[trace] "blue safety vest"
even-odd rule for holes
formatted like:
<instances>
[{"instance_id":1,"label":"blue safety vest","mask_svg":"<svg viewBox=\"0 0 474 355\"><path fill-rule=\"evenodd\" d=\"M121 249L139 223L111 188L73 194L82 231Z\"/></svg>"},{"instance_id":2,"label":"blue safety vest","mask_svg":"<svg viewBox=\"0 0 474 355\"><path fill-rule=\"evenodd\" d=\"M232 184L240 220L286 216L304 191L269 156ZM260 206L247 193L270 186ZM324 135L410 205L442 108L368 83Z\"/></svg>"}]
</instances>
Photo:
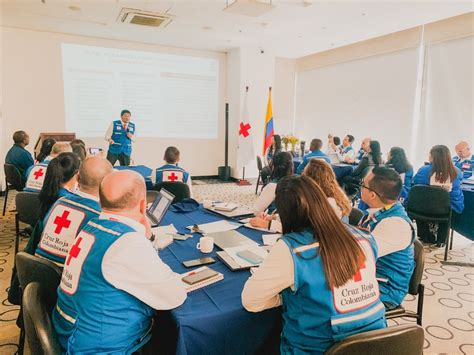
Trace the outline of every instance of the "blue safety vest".
<instances>
[{"instance_id":1,"label":"blue safety vest","mask_svg":"<svg viewBox=\"0 0 474 355\"><path fill-rule=\"evenodd\" d=\"M61 345L67 353L101 353L130 354L144 345L150 338L150 332L152 324L153 309L132 295L111 285L104 277L102 270L103 257L107 251L115 242L128 233L135 232L133 228L119 221L95 218L90 221L78 235L68 254L58 292L58 301L53 313L53 323Z\"/></svg>"},{"instance_id":2,"label":"blue safety vest","mask_svg":"<svg viewBox=\"0 0 474 355\"><path fill-rule=\"evenodd\" d=\"M378 223L387 218L398 217L406 221L410 226L412 230L412 235L410 244L404 249L394 252L378 258L377 263L377 277L379 280L379 284L382 302L390 302L391 304L400 305L407 294L412 274L415 266L414 257L414 249L415 231L411 221L401 203L397 202L392 206L388 208L383 208L378 211L370 218L367 212L360 222L360 227L371 231L375 230Z\"/></svg>"},{"instance_id":3,"label":"blue safety vest","mask_svg":"<svg viewBox=\"0 0 474 355\"><path fill-rule=\"evenodd\" d=\"M313 151L304 156L303 161L298 166L296 174L301 174L304 170L304 169L311 159L314 158L322 159L328 163L330 164L331 162L328 156L318 149L317 151Z\"/></svg>"},{"instance_id":4,"label":"blue safety vest","mask_svg":"<svg viewBox=\"0 0 474 355\"><path fill-rule=\"evenodd\" d=\"M156 169L156 183L163 182L175 182L177 181L187 183L190 174L176 164L166 164Z\"/></svg>"},{"instance_id":5,"label":"blue safety vest","mask_svg":"<svg viewBox=\"0 0 474 355\"><path fill-rule=\"evenodd\" d=\"M351 228L352 232L362 248L366 257L365 263L355 275L353 280L349 280L344 286L330 290L327 283L321 258L319 254L319 244L314 241L313 233L308 230L303 232L286 234L282 238L289 248L294 264L294 289L287 288L282 292L283 310L283 328L281 338L281 353L323 353L332 345L350 335L386 327L385 315L385 308L379 298L379 289L376 277L376 268L377 246L372 236Z\"/></svg>"},{"instance_id":6,"label":"blue safety vest","mask_svg":"<svg viewBox=\"0 0 474 355\"><path fill-rule=\"evenodd\" d=\"M130 156L132 151L132 141L127 137L126 133L128 132L135 135L135 124L131 122L128 122L126 132L123 128L123 123L120 119L113 122L113 129L111 138L115 143L109 145L109 152L116 155L123 154Z\"/></svg>"},{"instance_id":7,"label":"blue safety vest","mask_svg":"<svg viewBox=\"0 0 474 355\"><path fill-rule=\"evenodd\" d=\"M44 181L49 161L44 161L44 162L36 164L32 166L28 169L26 174L27 180L23 191L39 193L41 191Z\"/></svg>"},{"instance_id":8,"label":"blue safety vest","mask_svg":"<svg viewBox=\"0 0 474 355\"><path fill-rule=\"evenodd\" d=\"M43 222L44 228L37 248L35 254L39 256L50 260L61 266L63 266L70 247L73 244L76 237L89 220L96 218L100 215L101 209L99 202L76 194L70 194L69 196L61 198L54 204L46 216Z\"/></svg>"},{"instance_id":9,"label":"blue safety vest","mask_svg":"<svg viewBox=\"0 0 474 355\"><path fill-rule=\"evenodd\" d=\"M472 176L474 168L474 155L472 155L470 159L465 159L461 160L458 156L453 157L453 161L456 167L460 169L463 173L463 178L466 179Z\"/></svg>"}]
</instances>

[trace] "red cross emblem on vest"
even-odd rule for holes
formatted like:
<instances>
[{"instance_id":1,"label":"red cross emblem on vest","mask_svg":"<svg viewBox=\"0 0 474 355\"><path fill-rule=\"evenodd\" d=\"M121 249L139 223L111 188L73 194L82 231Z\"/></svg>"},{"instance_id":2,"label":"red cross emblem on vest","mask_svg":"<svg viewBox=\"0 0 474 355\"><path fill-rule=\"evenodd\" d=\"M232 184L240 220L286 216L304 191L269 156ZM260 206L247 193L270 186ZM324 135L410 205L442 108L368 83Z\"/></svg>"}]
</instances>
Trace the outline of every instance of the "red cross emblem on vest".
<instances>
[{"instance_id":1,"label":"red cross emblem on vest","mask_svg":"<svg viewBox=\"0 0 474 355\"><path fill-rule=\"evenodd\" d=\"M178 180L178 176L173 172L168 176L168 180L169 180L173 182L177 180Z\"/></svg>"},{"instance_id":2,"label":"red cross emblem on vest","mask_svg":"<svg viewBox=\"0 0 474 355\"><path fill-rule=\"evenodd\" d=\"M353 278L354 282L360 282L362 280L361 271L363 268L364 270L366 266L365 263L363 263L360 268L356 273Z\"/></svg>"},{"instance_id":3,"label":"red cross emblem on vest","mask_svg":"<svg viewBox=\"0 0 474 355\"><path fill-rule=\"evenodd\" d=\"M240 124L239 135L242 135L245 139L248 135L249 137L249 131L251 127L248 123L244 125L242 121Z\"/></svg>"},{"instance_id":4,"label":"red cross emblem on vest","mask_svg":"<svg viewBox=\"0 0 474 355\"><path fill-rule=\"evenodd\" d=\"M61 230L64 228L68 229L72 221L67 219L70 213L70 212L65 210L61 216L56 216L56 217L53 223L56 224L56 227L54 231L57 234L61 233Z\"/></svg>"},{"instance_id":5,"label":"red cross emblem on vest","mask_svg":"<svg viewBox=\"0 0 474 355\"><path fill-rule=\"evenodd\" d=\"M83 238L82 237L78 237L76 241L72 247L71 247L66 263L66 265L69 265L71 261L72 258L77 258L81 250L81 248L79 248L79 246Z\"/></svg>"},{"instance_id":6,"label":"red cross emblem on vest","mask_svg":"<svg viewBox=\"0 0 474 355\"><path fill-rule=\"evenodd\" d=\"M39 178L44 175L43 170L41 167L40 169L35 172L34 173L33 175L35 176L35 180L37 180Z\"/></svg>"}]
</instances>

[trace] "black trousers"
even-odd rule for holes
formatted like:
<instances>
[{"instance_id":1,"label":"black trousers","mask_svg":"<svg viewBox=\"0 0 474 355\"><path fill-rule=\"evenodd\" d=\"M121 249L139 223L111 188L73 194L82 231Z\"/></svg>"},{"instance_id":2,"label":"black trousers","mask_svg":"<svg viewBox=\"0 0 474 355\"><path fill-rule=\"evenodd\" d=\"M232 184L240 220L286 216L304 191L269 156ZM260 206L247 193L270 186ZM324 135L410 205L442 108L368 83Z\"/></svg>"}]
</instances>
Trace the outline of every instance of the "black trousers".
<instances>
[{"instance_id":1,"label":"black trousers","mask_svg":"<svg viewBox=\"0 0 474 355\"><path fill-rule=\"evenodd\" d=\"M417 232L418 236L422 241L430 243L445 243L449 232L448 227L448 223L438 223L437 233L435 235L430 229L430 223L422 221L416 221L417 225Z\"/></svg>"},{"instance_id":2,"label":"black trousers","mask_svg":"<svg viewBox=\"0 0 474 355\"><path fill-rule=\"evenodd\" d=\"M130 164L130 156L126 155L123 153L117 154L113 154L108 151L107 154L107 160L114 166L117 160L118 160L121 166L129 166Z\"/></svg>"}]
</instances>

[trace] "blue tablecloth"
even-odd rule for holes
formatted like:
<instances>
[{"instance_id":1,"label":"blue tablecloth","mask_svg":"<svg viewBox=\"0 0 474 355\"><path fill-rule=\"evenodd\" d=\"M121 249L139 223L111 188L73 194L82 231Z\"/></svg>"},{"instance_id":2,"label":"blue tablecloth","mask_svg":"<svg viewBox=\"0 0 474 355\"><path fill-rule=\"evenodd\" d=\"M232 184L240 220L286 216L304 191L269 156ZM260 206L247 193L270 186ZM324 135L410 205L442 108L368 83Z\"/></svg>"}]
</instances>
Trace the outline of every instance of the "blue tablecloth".
<instances>
[{"instance_id":1,"label":"blue tablecloth","mask_svg":"<svg viewBox=\"0 0 474 355\"><path fill-rule=\"evenodd\" d=\"M334 172L336 176L337 181L340 183L343 178L348 175L353 171L356 166L348 164L344 164L342 163L340 164L332 164L332 167ZM297 158L293 158L294 170L295 174L296 172L298 167L303 160L303 159L299 157Z\"/></svg>"},{"instance_id":2,"label":"blue tablecloth","mask_svg":"<svg viewBox=\"0 0 474 355\"><path fill-rule=\"evenodd\" d=\"M151 190L153 188L153 184L151 178L152 173L153 175L153 169L143 165L140 165L136 166L114 166L114 169L121 170L126 170L126 169L135 171L144 177L147 189L147 190Z\"/></svg>"},{"instance_id":3,"label":"blue tablecloth","mask_svg":"<svg viewBox=\"0 0 474 355\"><path fill-rule=\"evenodd\" d=\"M177 273L183 273L190 270L185 268L181 263L186 260L200 258L204 256L212 256L217 262L208 266L224 274L224 280L188 294L188 298L184 304L171 312L171 317L177 331L176 354L236 354L255 353L269 337L275 327L280 321L280 309L273 309L258 313L250 313L243 309L241 302L241 293L245 282L250 275L250 271L242 271L232 272L218 259L214 252L219 250L216 246L211 254L203 254L195 247L200 237L197 233L194 237L184 241L175 241L168 247L160 253L160 258ZM162 225L172 224L181 232L189 232L185 227L195 223L200 224L220 220L221 218L202 209L188 213L177 213L170 211L165 215ZM261 232L243 227L239 227L238 231L256 241L262 245Z\"/></svg>"},{"instance_id":4,"label":"blue tablecloth","mask_svg":"<svg viewBox=\"0 0 474 355\"><path fill-rule=\"evenodd\" d=\"M464 199L464 209L462 213L458 214L453 212L452 221L452 228L457 232L473 241L474 239L474 186L465 184L461 186L463 191Z\"/></svg>"}]
</instances>

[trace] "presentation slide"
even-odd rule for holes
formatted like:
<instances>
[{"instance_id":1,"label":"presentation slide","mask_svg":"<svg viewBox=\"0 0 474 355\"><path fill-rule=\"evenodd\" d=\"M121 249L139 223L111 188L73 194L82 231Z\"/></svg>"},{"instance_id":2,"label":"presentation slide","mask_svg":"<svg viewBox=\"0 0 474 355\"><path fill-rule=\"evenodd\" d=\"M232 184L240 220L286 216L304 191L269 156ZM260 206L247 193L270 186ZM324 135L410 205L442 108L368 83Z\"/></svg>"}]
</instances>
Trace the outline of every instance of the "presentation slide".
<instances>
[{"instance_id":1,"label":"presentation slide","mask_svg":"<svg viewBox=\"0 0 474 355\"><path fill-rule=\"evenodd\" d=\"M65 104L66 131L75 132L78 137L102 137L112 121L120 118L120 111L127 108L132 114L132 122L136 123L136 135L141 137L191 138L204 139L217 139L218 129L219 63L217 59L98 47L62 43L62 56Z\"/></svg>"}]
</instances>

